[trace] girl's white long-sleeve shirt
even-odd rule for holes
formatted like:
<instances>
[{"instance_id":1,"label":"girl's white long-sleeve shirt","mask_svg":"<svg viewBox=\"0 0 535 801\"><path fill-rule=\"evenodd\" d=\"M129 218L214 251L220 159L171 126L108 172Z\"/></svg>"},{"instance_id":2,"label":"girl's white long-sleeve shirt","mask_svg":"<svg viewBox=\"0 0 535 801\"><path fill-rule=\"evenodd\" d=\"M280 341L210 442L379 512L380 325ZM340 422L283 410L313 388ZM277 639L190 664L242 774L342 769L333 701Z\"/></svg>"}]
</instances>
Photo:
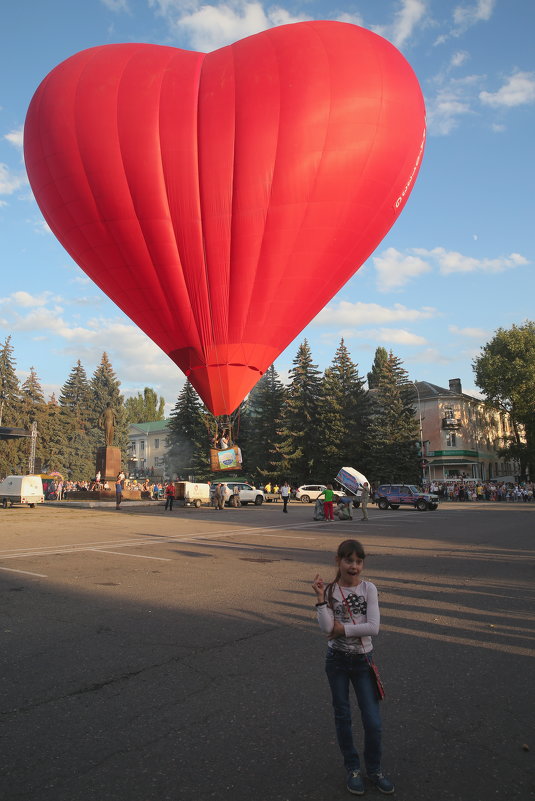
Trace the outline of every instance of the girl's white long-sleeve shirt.
<instances>
[{"instance_id":1,"label":"girl's white long-sleeve shirt","mask_svg":"<svg viewBox=\"0 0 535 801\"><path fill-rule=\"evenodd\" d=\"M329 639L329 647L335 650L351 653L367 653L373 649L371 636L379 633L380 617L377 589L375 585L368 581L363 580L355 587L343 588L343 595L338 583L333 585L332 608L327 604L316 607L319 627L323 633L328 634L332 631L335 622L339 622L344 626L345 636ZM325 592L325 598L329 598L329 593Z\"/></svg>"}]
</instances>

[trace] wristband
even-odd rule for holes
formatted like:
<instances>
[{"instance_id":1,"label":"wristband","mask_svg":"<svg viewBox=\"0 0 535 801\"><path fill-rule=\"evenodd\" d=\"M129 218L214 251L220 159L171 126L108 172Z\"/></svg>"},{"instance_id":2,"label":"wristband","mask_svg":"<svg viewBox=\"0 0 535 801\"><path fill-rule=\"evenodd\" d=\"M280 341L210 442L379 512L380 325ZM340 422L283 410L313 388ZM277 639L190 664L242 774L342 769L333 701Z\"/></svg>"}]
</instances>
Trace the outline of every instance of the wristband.
<instances>
[{"instance_id":1,"label":"wristband","mask_svg":"<svg viewBox=\"0 0 535 801\"><path fill-rule=\"evenodd\" d=\"M316 603L315 606L317 607L324 606L322 605L327 605L327 602L323 601L324 602Z\"/></svg>"}]
</instances>

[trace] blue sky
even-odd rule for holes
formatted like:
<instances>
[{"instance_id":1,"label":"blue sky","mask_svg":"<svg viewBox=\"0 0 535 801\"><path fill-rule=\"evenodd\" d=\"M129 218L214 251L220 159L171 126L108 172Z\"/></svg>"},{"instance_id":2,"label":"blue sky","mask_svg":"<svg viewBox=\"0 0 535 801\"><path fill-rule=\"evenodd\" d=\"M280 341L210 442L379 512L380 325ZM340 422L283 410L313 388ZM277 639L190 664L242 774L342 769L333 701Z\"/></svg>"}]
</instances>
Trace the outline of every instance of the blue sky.
<instances>
[{"instance_id":1,"label":"blue sky","mask_svg":"<svg viewBox=\"0 0 535 801\"><path fill-rule=\"evenodd\" d=\"M142 41L206 52L272 26L308 19L335 19L362 25L386 37L404 53L418 76L425 97L428 116L428 139L421 173L404 212L373 255L275 363L284 379L303 337L309 339L314 359L322 369L329 365L342 335L363 375L370 369L376 346L382 345L402 358L411 378L447 386L449 378L460 377L466 391L474 389L471 361L497 328L535 318L534 238L535 134L535 3L531 0L330 0L301 0L270 3L229 0L224 3L194 0L7 0L3 8L0 41L0 273L0 340L11 334L21 380L34 365L47 394L58 391L79 358L90 376L106 349L127 396L151 385L173 405L184 380L177 367L88 280L48 230L29 189L22 156L22 129L28 104L41 79L60 61L87 47L117 42Z\"/></svg>"}]
</instances>

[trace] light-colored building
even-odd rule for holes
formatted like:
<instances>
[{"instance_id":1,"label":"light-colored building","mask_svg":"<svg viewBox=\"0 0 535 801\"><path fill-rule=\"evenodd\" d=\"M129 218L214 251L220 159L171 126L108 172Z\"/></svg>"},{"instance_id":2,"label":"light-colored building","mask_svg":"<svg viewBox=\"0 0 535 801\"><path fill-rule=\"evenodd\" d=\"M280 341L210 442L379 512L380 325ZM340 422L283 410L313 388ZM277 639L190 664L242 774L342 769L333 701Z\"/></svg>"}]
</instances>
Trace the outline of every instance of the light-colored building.
<instances>
[{"instance_id":1,"label":"light-colored building","mask_svg":"<svg viewBox=\"0 0 535 801\"><path fill-rule=\"evenodd\" d=\"M160 421L130 424L128 434L129 441L128 468L129 473L138 476L164 476L165 455L167 448L168 425L170 419Z\"/></svg>"},{"instance_id":2,"label":"light-colored building","mask_svg":"<svg viewBox=\"0 0 535 801\"><path fill-rule=\"evenodd\" d=\"M416 415L420 423L421 439L423 443L423 475L426 480L441 480L449 478L477 478L483 480L496 479L511 480L520 473L518 464L499 456L497 451L506 444L506 438L512 434L511 422L508 414L497 411L482 400L463 393L460 379L450 379L448 389L426 382L414 382L416 393L415 401Z\"/></svg>"}]
</instances>

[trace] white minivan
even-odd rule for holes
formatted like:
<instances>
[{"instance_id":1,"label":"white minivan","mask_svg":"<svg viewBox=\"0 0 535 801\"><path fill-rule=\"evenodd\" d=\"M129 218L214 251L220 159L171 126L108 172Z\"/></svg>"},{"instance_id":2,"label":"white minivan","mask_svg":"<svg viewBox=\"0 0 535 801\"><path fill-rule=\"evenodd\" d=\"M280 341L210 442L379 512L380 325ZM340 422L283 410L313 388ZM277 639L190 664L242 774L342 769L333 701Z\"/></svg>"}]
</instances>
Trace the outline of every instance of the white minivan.
<instances>
[{"instance_id":1,"label":"white minivan","mask_svg":"<svg viewBox=\"0 0 535 801\"><path fill-rule=\"evenodd\" d=\"M0 503L5 509L8 505L12 506L16 503L28 504L32 508L38 503L44 503L44 496L42 480L40 476L36 475L28 475L24 476L9 476L0 482Z\"/></svg>"}]
</instances>

